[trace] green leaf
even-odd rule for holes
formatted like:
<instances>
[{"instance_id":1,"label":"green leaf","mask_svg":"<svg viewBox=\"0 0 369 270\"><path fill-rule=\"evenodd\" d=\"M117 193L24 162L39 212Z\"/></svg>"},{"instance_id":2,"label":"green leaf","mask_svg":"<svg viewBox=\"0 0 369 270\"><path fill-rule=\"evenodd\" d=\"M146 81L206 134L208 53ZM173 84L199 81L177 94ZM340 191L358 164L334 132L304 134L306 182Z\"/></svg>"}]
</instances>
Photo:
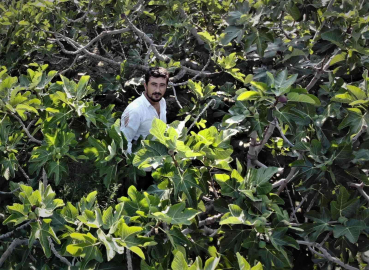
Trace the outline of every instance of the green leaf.
<instances>
[{"instance_id":1,"label":"green leaf","mask_svg":"<svg viewBox=\"0 0 369 270\"><path fill-rule=\"evenodd\" d=\"M289 258L288 257L287 253L283 250L277 250L273 248L269 245L268 245L263 249L259 250L259 255L260 253L262 263L264 264L266 269L273 269L272 265L277 268L292 268L292 265Z\"/></svg>"},{"instance_id":2,"label":"green leaf","mask_svg":"<svg viewBox=\"0 0 369 270\"><path fill-rule=\"evenodd\" d=\"M87 87L88 81L89 83L90 76L82 76L79 81L76 88L76 98L77 100L81 100L86 95L88 91Z\"/></svg>"},{"instance_id":3,"label":"green leaf","mask_svg":"<svg viewBox=\"0 0 369 270\"><path fill-rule=\"evenodd\" d=\"M161 120L157 118L154 118L153 122L152 120L152 126L150 130L150 134L154 135L159 141L161 143L167 146L166 141L165 134L164 136L166 129L166 124Z\"/></svg>"},{"instance_id":4,"label":"green leaf","mask_svg":"<svg viewBox=\"0 0 369 270\"><path fill-rule=\"evenodd\" d=\"M66 247L66 251L70 253L72 256L77 257L82 257L83 259L81 265L80 264L81 269L85 269L87 265L91 260L95 260L101 263L103 260L102 255L98 247L98 246L95 245L97 240L91 233L84 234L80 233L71 233L70 236L76 243L74 244L70 244Z\"/></svg>"},{"instance_id":5,"label":"green leaf","mask_svg":"<svg viewBox=\"0 0 369 270\"><path fill-rule=\"evenodd\" d=\"M246 91L242 93L237 97L237 100L241 101L248 100L255 100L259 98L260 97L260 93L259 93L255 91Z\"/></svg>"},{"instance_id":6,"label":"green leaf","mask_svg":"<svg viewBox=\"0 0 369 270\"><path fill-rule=\"evenodd\" d=\"M298 74L295 74L288 78L287 77L288 72L286 69L281 71L276 75L275 80L274 86L276 90L277 91L273 91L277 97L278 96L283 95L283 94L288 92L289 88L294 84L297 78Z\"/></svg>"},{"instance_id":7,"label":"green leaf","mask_svg":"<svg viewBox=\"0 0 369 270\"><path fill-rule=\"evenodd\" d=\"M171 265L172 270L187 270L188 268L187 262L186 261L182 252L178 251L177 251L174 257L173 261Z\"/></svg>"},{"instance_id":8,"label":"green leaf","mask_svg":"<svg viewBox=\"0 0 369 270\"><path fill-rule=\"evenodd\" d=\"M343 40L344 42L344 36L341 31L342 30L337 29L333 29L325 32L321 34L321 39L329 41L341 48L343 48L344 47L342 43Z\"/></svg>"},{"instance_id":9,"label":"green leaf","mask_svg":"<svg viewBox=\"0 0 369 270\"><path fill-rule=\"evenodd\" d=\"M211 44L215 42L214 36L212 36L209 32L205 31L203 32L198 32L198 34L202 40L209 44Z\"/></svg>"},{"instance_id":10,"label":"green leaf","mask_svg":"<svg viewBox=\"0 0 369 270\"><path fill-rule=\"evenodd\" d=\"M105 235L103 231L100 229L98 229L97 232L98 239L103 243L106 249L107 255L107 260L109 261L115 257L116 252L123 255L124 249L122 246L118 245L116 241L109 235Z\"/></svg>"},{"instance_id":11,"label":"green leaf","mask_svg":"<svg viewBox=\"0 0 369 270\"><path fill-rule=\"evenodd\" d=\"M250 270L251 268L249 264L244 257L243 258L239 252L237 252L236 255L237 255L238 265L240 270Z\"/></svg>"},{"instance_id":12,"label":"green leaf","mask_svg":"<svg viewBox=\"0 0 369 270\"><path fill-rule=\"evenodd\" d=\"M337 201L333 201L330 203L332 216L333 219L336 220L341 216L350 217L355 211L358 205L358 198L354 198L350 200L349 201L350 195L350 194L345 187L341 186L339 191L339 195L337 197Z\"/></svg>"},{"instance_id":13,"label":"green leaf","mask_svg":"<svg viewBox=\"0 0 369 270\"><path fill-rule=\"evenodd\" d=\"M51 255L51 251L48 239L48 237L52 237L57 244L61 244L60 240L59 240L55 234L55 233L50 225L51 221L51 219L43 219L41 223L41 224L37 221L38 222L33 222L29 225L31 225L31 234L29 240L29 248L33 247L34 240L39 239L41 245L45 255L49 259Z\"/></svg>"},{"instance_id":14,"label":"green leaf","mask_svg":"<svg viewBox=\"0 0 369 270\"><path fill-rule=\"evenodd\" d=\"M362 230L366 229L366 225L364 221L360 220L350 219L345 225L345 226L340 225L336 225L333 229L334 237L337 238L341 236L344 236L353 244L357 243L360 234Z\"/></svg>"},{"instance_id":15,"label":"green leaf","mask_svg":"<svg viewBox=\"0 0 369 270\"><path fill-rule=\"evenodd\" d=\"M288 101L292 101L306 103L312 104L317 106L321 105L320 100L316 97L314 95L308 94L300 94L293 92L289 93L287 94Z\"/></svg>"},{"instance_id":16,"label":"green leaf","mask_svg":"<svg viewBox=\"0 0 369 270\"><path fill-rule=\"evenodd\" d=\"M215 270L217 267L219 263L220 259L221 258L216 258L212 257L208 259L205 263L204 270Z\"/></svg>"},{"instance_id":17,"label":"green leaf","mask_svg":"<svg viewBox=\"0 0 369 270\"><path fill-rule=\"evenodd\" d=\"M187 225L191 225L191 221L190 220L200 213L200 211L190 208L186 208L185 210L185 203L179 203L168 207L165 211L153 213L152 216L153 217L168 223L173 224Z\"/></svg>"},{"instance_id":18,"label":"green leaf","mask_svg":"<svg viewBox=\"0 0 369 270\"><path fill-rule=\"evenodd\" d=\"M201 189L196 178L196 172L193 170L186 170L183 174L179 174L178 172L175 173L172 179L174 186L174 195L177 196L179 192L183 192L187 195L187 200L191 203L192 201L190 193L191 188L196 188Z\"/></svg>"},{"instance_id":19,"label":"green leaf","mask_svg":"<svg viewBox=\"0 0 369 270\"><path fill-rule=\"evenodd\" d=\"M66 174L67 172L67 168L65 163L59 160L55 161L52 161L47 164L48 177L51 177L54 173L54 180L56 187L60 183L61 177L63 173Z\"/></svg>"},{"instance_id":20,"label":"green leaf","mask_svg":"<svg viewBox=\"0 0 369 270\"><path fill-rule=\"evenodd\" d=\"M347 91L348 89L350 93L358 100L363 100L367 99L367 96L365 92L358 87L351 85L347 85Z\"/></svg>"},{"instance_id":21,"label":"green leaf","mask_svg":"<svg viewBox=\"0 0 369 270\"><path fill-rule=\"evenodd\" d=\"M133 160L133 165L136 166L141 169L142 168L151 167L156 168L161 165L162 165L165 158L170 156L168 154L168 149L164 145L159 142L155 141L144 141L144 144L145 148L140 149L136 154Z\"/></svg>"}]
</instances>

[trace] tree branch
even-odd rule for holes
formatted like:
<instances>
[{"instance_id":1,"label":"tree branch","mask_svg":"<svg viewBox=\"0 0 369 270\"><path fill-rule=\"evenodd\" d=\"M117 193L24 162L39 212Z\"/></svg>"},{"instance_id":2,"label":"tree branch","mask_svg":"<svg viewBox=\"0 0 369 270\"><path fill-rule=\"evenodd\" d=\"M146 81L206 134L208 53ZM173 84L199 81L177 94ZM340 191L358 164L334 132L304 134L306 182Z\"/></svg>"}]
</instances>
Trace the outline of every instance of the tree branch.
<instances>
[{"instance_id":1,"label":"tree branch","mask_svg":"<svg viewBox=\"0 0 369 270\"><path fill-rule=\"evenodd\" d=\"M294 147L294 145L287 139L283 133L283 132L279 124L278 119L275 118L276 127L280 133L282 138L283 138L283 139L289 146Z\"/></svg>"},{"instance_id":2,"label":"tree branch","mask_svg":"<svg viewBox=\"0 0 369 270\"><path fill-rule=\"evenodd\" d=\"M152 50L154 54L160 61L169 62L170 60L171 59L167 56L159 53L159 52L156 47L156 46L151 38L145 33L139 29L131 22L127 16L123 15L125 19L129 25L132 30L140 37L151 46Z\"/></svg>"},{"instance_id":3,"label":"tree branch","mask_svg":"<svg viewBox=\"0 0 369 270\"><path fill-rule=\"evenodd\" d=\"M29 182L30 184L31 179L30 178L24 170L19 164L18 167L22 173L25 178L26 178L28 184Z\"/></svg>"},{"instance_id":4,"label":"tree branch","mask_svg":"<svg viewBox=\"0 0 369 270\"><path fill-rule=\"evenodd\" d=\"M358 191L367 202L369 202L369 195L365 192L363 188L365 187L363 186L365 186L363 182L359 183L360 184L356 183L349 182L348 185L348 186L356 188Z\"/></svg>"},{"instance_id":5,"label":"tree branch","mask_svg":"<svg viewBox=\"0 0 369 270\"><path fill-rule=\"evenodd\" d=\"M2 235L0 235L0 240L7 238L11 236L17 231L21 230L29 225L30 223L35 221L36 220L32 220L28 221L28 222L24 224L9 232Z\"/></svg>"},{"instance_id":6,"label":"tree branch","mask_svg":"<svg viewBox=\"0 0 369 270\"><path fill-rule=\"evenodd\" d=\"M27 128L24 124L22 120L17 115L13 113L9 114L12 115L21 125L24 131L32 143L33 142L34 142L40 145L42 144L42 141L38 140L32 136Z\"/></svg>"},{"instance_id":7,"label":"tree branch","mask_svg":"<svg viewBox=\"0 0 369 270\"><path fill-rule=\"evenodd\" d=\"M0 259L0 267L2 267L2 266L6 260L12 253L17 246L22 245L28 245L29 241L28 239L22 239L16 238L16 240L15 238L7 249L3 254Z\"/></svg>"},{"instance_id":8,"label":"tree branch","mask_svg":"<svg viewBox=\"0 0 369 270\"><path fill-rule=\"evenodd\" d=\"M196 28L191 26L189 28L190 33L194 36L197 41L198 44L200 45L204 45L205 43L198 34ZM179 8L179 13L182 19L187 20L190 18L188 16L182 8Z\"/></svg>"},{"instance_id":9,"label":"tree branch","mask_svg":"<svg viewBox=\"0 0 369 270\"><path fill-rule=\"evenodd\" d=\"M292 37L290 36L289 35L283 28L282 22L284 15L284 11L282 11L280 18L279 27L282 32L286 38L292 40Z\"/></svg>"},{"instance_id":10,"label":"tree branch","mask_svg":"<svg viewBox=\"0 0 369 270\"><path fill-rule=\"evenodd\" d=\"M208 102L208 103L196 118L192 124L190 126L188 130L189 132L192 128L202 115L214 101L215 104L217 102L213 99Z\"/></svg>"},{"instance_id":11,"label":"tree branch","mask_svg":"<svg viewBox=\"0 0 369 270\"><path fill-rule=\"evenodd\" d=\"M72 265L66 258L62 256L57 252L53 243L50 236L49 235L48 240L49 244L52 251L54 255L58 258L59 258L60 261L68 265L68 266L72 266Z\"/></svg>"},{"instance_id":12,"label":"tree branch","mask_svg":"<svg viewBox=\"0 0 369 270\"><path fill-rule=\"evenodd\" d=\"M79 18L74 20L70 19L67 18L67 19L69 22L73 22L74 23L79 22L85 19L86 17L90 12L90 8L92 0L89 0L88 6L87 10L82 17Z\"/></svg>"},{"instance_id":13,"label":"tree branch","mask_svg":"<svg viewBox=\"0 0 369 270\"><path fill-rule=\"evenodd\" d=\"M367 125L363 125L358 133L352 138L352 142L358 141L357 140L362 134L366 132L368 127Z\"/></svg>"},{"instance_id":14,"label":"tree branch","mask_svg":"<svg viewBox=\"0 0 369 270\"><path fill-rule=\"evenodd\" d=\"M127 266L128 270L133 270L132 261L132 259L131 254L129 249L127 248L126 252L127 258Z\"/></svg>"},{"instance_id":15,"label":"tree branch","mask_svg":"<svg viewBox=\"0 0 369 270\"><path fill-rule=\"evenodd\" d=\"M324 248L317 243L313 242L303 241L297 240L297 243L300 245L305 245L309 247L310 251L311 251L315 254L332 262L335 263L348 270L359 270L359 268L353 267L347 264L345 264L340 260L338 258L334 257ZM320 253L314 250L313 248L317 248L318 250L322 252L323 253Z\"/></svg>"},{"instance_id":16,"label":"tree branch","mask_svg":"<svg viewBox=\"0 0 369 270\"><path fill-rule=\"evenodd\" d=\"M311 47L316 41L318 36L320 35L321 31L323 28L326 22L326 19L325 19L320 26L318 30L315 34L311 43ZM329 4L328 4L326 12L329 12L331 9L333 5L334 1L335 0L330 0Z\"/></svg>"},{"instance_id":17,"label":"tree branch","mask_svg":"<svg viewBox=\"0 0 369 270\"><path fill-rule=\"evenodd\" d=\"M327 70L329 67L330 63L335 56L337 55L340 50L337 50L325 64L324 65L325 59L323 61L321 65L323 66L321 68L317 70L313 78L310 82L306 87L306 91L307 89L308 91L317 83L321 76L324 72L328 72Z\"/></svg>"},{"instance_id":18,"label":"tree branch","mask_svg":"<svg viewBox=\"0 0 369 270\"><path fill-rule=\"evenodd\" d=\"M11 195L15 192L19 190L21 188L18 188L12 191L8 192L6 192L0 191L0 195Z\"/></svg>"}]
</instances>

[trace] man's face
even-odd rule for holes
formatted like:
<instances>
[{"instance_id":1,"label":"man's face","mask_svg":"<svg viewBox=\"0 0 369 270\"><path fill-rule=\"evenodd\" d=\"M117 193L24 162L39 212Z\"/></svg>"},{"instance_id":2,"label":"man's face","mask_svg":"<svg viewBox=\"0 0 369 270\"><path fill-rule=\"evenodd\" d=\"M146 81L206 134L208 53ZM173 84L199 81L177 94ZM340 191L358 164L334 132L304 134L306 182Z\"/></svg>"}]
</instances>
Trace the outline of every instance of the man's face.
<instances>
[{"instance_id":1,"label":"man's face","mask_svg":"<svg viewBox=\"0 0 369 270\"><path fill-rule=\"evenodd\" d=\"M160 77L150 77L148 83L149 84L144 83L145 89L145 93L148 98L152 101L155 102L159 102L165 94L167 86L167 82L166 78Z\"/></svg>"}]
</instances>

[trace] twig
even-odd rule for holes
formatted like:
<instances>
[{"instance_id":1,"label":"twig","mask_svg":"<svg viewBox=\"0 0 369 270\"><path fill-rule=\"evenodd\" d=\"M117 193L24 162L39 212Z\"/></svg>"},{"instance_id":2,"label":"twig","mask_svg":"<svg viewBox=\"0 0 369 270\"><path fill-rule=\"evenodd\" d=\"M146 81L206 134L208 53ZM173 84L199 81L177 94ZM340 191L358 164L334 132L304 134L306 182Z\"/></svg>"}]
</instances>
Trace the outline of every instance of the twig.
<instances>
[{"instance_id":1,"label":"twig","mask_svg":"<svg viewBox=\"0 0 369 270\"><path fill-rule=\"evenodd\" d=\"M292 167L290 172L286 178L282 183L281 181L281 185L280 185L276 194L279 195L280 195L280 194L290 181L291 181L298 171L297 167Z\"/></svg>"},{"instance_id":2,"label":"twig","mask_svg":"<svg viewBox=\"0 0 369 270\"><path fill-rule=\"evenodd\" d=\"M367 125L363 125L358 133L352 138L352 142L354 142L364 133L365 133L368 127Z\"/></svg>"},{"instance_id":3,"label":"twig","mask_svg":"<svg viewBox=\"0 0 369 270\"><path fill-rule=\"evenodd\" d=\"M0 240L7 238L11 236L17 231L21 230L29 225L30 223L35 221L36 220L32 220L28 221L28 222L24 224L9 232L2 235L0 235Z\"/></svg>"},{"instance_id":4,"label":"twig","mask_svg":"<svg viewBox=\"0 0 369 270\"><path fill-rule=\"evenodd\" d=\"M359 183L360 184L356 183L349 182L348 185L348 186L356 188L358 191L367 202L369 202L369 195L365 192L363 188L365 187L363 186L365 186L363 182Z\"/></svg>"},{"instance_id":5,"label":"twig","mask_svg":"<svg viewBox=\"0 0 369 270\"><path fill-rule=\"evenodd\" d=\"M331 231L329 232L328 232L324 239L323 238L322 242L318 245L323 246L324 244L332 234L334 232Z\"/></svg>"},{"instance_id":6,"label":"twig","mask_svg":"<svg viewBox=\"0 0 369 270\"><path fill-rule=\"evenodd\" d=\"M279 131L281 135L281 136L283 139L289 146L294 147L294 143L293 145L286 137L283 133L283 132L279 124L278 119L275 118L276 127Z\"/></svg>"},{"instance_id":7,"label":"twig","mask_svg":"<svg viewBox=\"0 0 369 270\"><path fill-rule=\"evenodd\" d=\"M14 189L13 191L8 192L0 191L0 195L11 195L15 192L19 190L21 188L16 188L18 189Z\"/></svg>"},{"instance_id":8,"label":"twig","mask_svg":"<svg viewBox=\"0 0 369 270\"><path fill-rule=\"evenodd\" d=\"M291 197L289 193L289 191L290 190L286 189L286 192L288 196L290 204L291 204L292 211L292 215L293 215L297 223L299 223L298 219L297 218L296 213L292 210L294 210L294 205Z\"/></svg>"},{"instance_id":9,"label":"twig","mask_svg":"<svg viewBox=\"0 0 369 270\"><path fill-rule=\"evenodd\" d=\"M308 195L307 195L304 197L303 198L297 207L294 208L293 211L290 216L290 220L292 220L292 217L295 216L296 218L296 215L295 215L297 211L301 208L302 204L307 200Z\"/></svg>"},{"instance_id":10,"label":"twig","mask_svg":"<svg viewBox=\"0 0 369 270\"><path fill-rule=\"evenodd\" d=\"M325 19L320 26L318 30L315 34L311 43L313 46L316 41L317 37L320 35L321 31L323 28L326 22L326 19ZM334 1L335 0L330 0L329 4L328 4L326 12L329 12L331 9L333 5Z\"/></svg>"},{"instance_id":11,"label":"twig","mask_svg":"<svg viewBox=\"0 0 369 270\"><path fill-rule=\"evenodd\" d=\"M323 73L326 72L329 67L330 63L332 60L337 54L340 50L337 50L326 63L324 65L325 59L323 60L322 67L316 71L316 72L313 78L310 82L306 87L306 91L307 89L309 91L317 82L320 78Z\"/></svg>"},{"instance_id":12,"label":"twig","mask_svg":"<svg viewBox=\"0 0 369 270\"><path fill-rule=\"evenodd\" d=\"M200 221L198 227L201 227L205 225L209 225L214 223L224 215L222 214L218 214L212 217L207 218L204 220Z\"/></svg>"},{"instance_id":13,"label":"twig","mask_svg":"<svg viewBox=\"0 0 369 270\"><path fill-rule=\"evenodd\" d=\"M31 179L30 178L21 166L22 165L18 165L18 167L22 173L25 178L26 178L28 184L29 182L30 184Z\"/></svg>"},{"instance_id":14,"label":"twig","mask_svg":"<svg viewBox=\"0 0 369 270\"><path fill-rule=\"evenodd\" d=\"M22 245L28 245L29 241L28 239L21 239L18 238L14 239L7 249L3 254L0 259L0 267L2 267L2 266L6 260L12 253L17 246Z\"/></svg>"},{"instance_id":15,"label":"twig","mask_svg":"<svg viewBox=\"0 0 369 270\"><path fill-rule=\"evenodd\" d=\"M127 248L126 254L127 256L127 264L128 270L133 270L132 262L131 253L129 249Z\"/></svg>"},{"instance_id":16,"label":"twig","mask_svg":"<svg viewBox=\"0 0 369 270\"><path fill-rule=\"evenodd\" d=\"M59 258L60 261L68 265L68 266L72 266L72 264L64 257L59 254L56 250L53 242L52 241L50 236L49 235L48 240L49 244L52 251L57 258Z\"/></svg>"},{"instance_id":17,"label":"twig","mask_svg":"<svg viewBox=\"0 0 369 270\"><path fill-rule=\"evenodd\" d=\"M258 155L273 133L274 129L276 125L276 119L273 120L273 121L269 123L269 124L265 130L264 135L260 143L257 143L256 139L257 135L256 131L253 131L250 135L250 140L251 140L249 149L247 155L247 167L252 169L255 165L254 161L258 160Z\"/></svg>"},{"instance_id":18,"label":"twig","mask_svg":"<svg viewBox=\"0 0 369 270\"><path fill-rule=\"evenodd\" d=\"M310 211L314 204L316 199L317 199L318 195L319 195L320 189L319 192L316 192L307 209L306 208L306 213L308 213ZM305 217L305 222L306 224L308 220L309 219Z\"/></svg>"},{"instance_id":19,"label":"twig","mask_svg":"<svg viewBox=\"0 0 369 270\"><path fill-rule=\"evenodd\" d=\"M24 131L32 143L33 142L34 142L41 145L42 143L42 141L38 140L31 135L29 131L26 127L23 122L18 116L13 113L10 114L14 117L14 118L18 120L18 121L21 125Z\"/></svg>"},{"instance_id":20,"label":"twig","mask_svg":"<svg viewBox=\"0 0 369 270\"><path fill-rule=\"evenodd\" d=\"M192 81L196 80L199 77L204 73L206 68L209 66L211 59L211 54L210 52L209 57L207 63L206 63L200 72L196 72L195 76L190 80L194 80ZM184 82L175 84L172 85L176 86L180 86L188 84L188 81ZM182 69L186 70L186 74L188 70L189 71L190 70L186 67L182 67Z\"/></svg>"},{"instance_id":21,"label":"twig","mask_svg":"<svg viewBox=\"0 0 369 270\"><path fill-rule=\"evenodd\" d=\"M74 20L72 19L68 19L68 18L66 19L70 22L74 22L73 23L79 22L86 18L86 17L90 12L90 8L92 0L90 0L88 4L88 6L87 10L82 17L79 18Z\"/></svg>"},{"instance_id":22,"label":"twig","mask_svg":"<svg viewBox=\"0 0 369 270\"><path fill-rule=\"evenodd\" d=\"M188 130L189 132L192 128L202 115L214 101L215 104L217 102L213 99L208 102L208 103L196 118L192 124L190 126Z\"/></svg>"},{"instance_id":23,"label":"twig","mask_svg":"<svg viewBox=\"0 0 369 270\"><path fill-rule=\"evenodd\" d=\"M318 243L305 241L297 240L297 243L300 245L305 245L311 248L308 248L315 254L332 262L335 263L348 270L360 270L359 268L353 267L347 264L345 264L340 260L337 258L332 256L325 248L321 247ZM320 253L314 250L313 248L317 248L318 250L322 252L323 253Z\"/></svg>"},{"instance_id":24,"label":"twig","mask_svg":"<svg viewBox=\"0 0 369 270\"><path fill-rule=\"evenodd\" d=\"M292 37L290 36L289 35L283 28L282 22L284 15L284 11L282 11L280 18L279 27L282 32L285 36L286 38L292 40Z\"/></svg>"},{"instance_id":25,"label":"twig","mask_svg":"<svg viewBox=\"0 0 369 270\"><path fill-rule=\"evenodd\" d=\"M80 56L77 54L72 63L68 68L60 72L59 71L59 75L63 75L73 67L76 63L79 58L81 59L85 57L84 56Z\"/></svg>"},{"instance_id":26,"label":"twig","mask_svg":"<svg viewBox=\"0 0 369 270\"><path fill-rule=\"evenodd\" d=\"M123 15L123 16L129 25L132 30L140 37L144 39L143 40L149 44L154 54L160 61L169 62L170 60L171 59L167 56L159 53L159 52L156 47L156 46L151 38L145 33L139 29L131 22L127 16Z\"/></svg>"},{"instance_id":27,"label":"twig","mask_svg":"<svg viewBox=\"0 0 369 270\"><path fill-rule=\"evenodd\" d=\"M175 85L170 82L169 85L173 86L172 87L172 88L174 95L175 99L177 103L181 110L183 108L179 101L177 97L176 91L174 86Z\"/></svg>"}]
</instances>

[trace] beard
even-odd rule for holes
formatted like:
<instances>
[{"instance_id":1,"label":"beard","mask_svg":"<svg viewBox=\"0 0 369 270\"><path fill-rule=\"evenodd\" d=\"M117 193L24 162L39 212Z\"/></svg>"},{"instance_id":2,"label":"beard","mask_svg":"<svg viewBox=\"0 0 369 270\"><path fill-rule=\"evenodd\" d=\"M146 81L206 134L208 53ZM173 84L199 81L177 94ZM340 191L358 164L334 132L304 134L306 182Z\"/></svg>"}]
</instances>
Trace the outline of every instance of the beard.
<instances>
[{"instance_id":1,"label":"beard","mask_svg":"<svg viewBox=\"0 0 369 270\"><path fill-rule=\"evenodd\" d=\"M162 94L157 92L153 93L151 95L147 94L146 96L152 101L155 102L159 102L162 98Z\"/></svg>"}]
</instances>

